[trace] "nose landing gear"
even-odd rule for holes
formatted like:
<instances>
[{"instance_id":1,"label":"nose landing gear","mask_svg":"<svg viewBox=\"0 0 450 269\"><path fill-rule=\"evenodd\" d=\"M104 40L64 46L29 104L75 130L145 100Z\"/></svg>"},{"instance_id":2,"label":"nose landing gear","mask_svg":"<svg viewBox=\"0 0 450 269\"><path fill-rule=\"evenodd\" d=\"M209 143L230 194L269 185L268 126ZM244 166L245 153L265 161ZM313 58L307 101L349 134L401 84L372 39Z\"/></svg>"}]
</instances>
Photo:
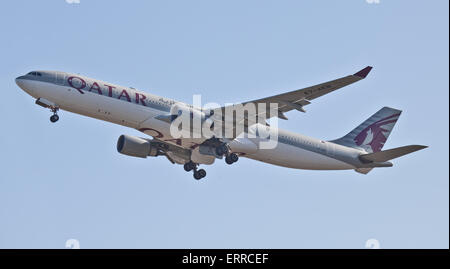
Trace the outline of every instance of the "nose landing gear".
<instances>
[{"instance_id":1,"label":"nose landing gear","mask_svg":"<svg viewBox=\"0 0 450 269\"><path fill-rule=\"evenodd\" d=\"M49 108L53 114L50 118L50 121L53 123L57 122L59 120L59 116L57 114L59 107L58 105L44 98L38 98L35 103L40 106L44 107L45 108Z\"/></svg>"},{"instance_id":2,"label":"nose landing gear","mask_svg":"<svg viewBox=\"0 0 450 269\"><path fill-rule=\"evenodd\" d=\"M53 123L57 122L59 120L59 116L57 115L57 111L60 109L57 107L52 107L51 110L53 113L54 114L50 117L50 121Z\"/></svg>"},{"instance_id":3,"label":"nose landing gear","mask_svg":"<svg viewBox=\"0 0 450 269\"><path fill-rule=\"evenodd\" d=\"M50 121L53 123L57 122L59 120L59 116L56 114L55 114L50 117Z\"/></svg>"}]
</instances>

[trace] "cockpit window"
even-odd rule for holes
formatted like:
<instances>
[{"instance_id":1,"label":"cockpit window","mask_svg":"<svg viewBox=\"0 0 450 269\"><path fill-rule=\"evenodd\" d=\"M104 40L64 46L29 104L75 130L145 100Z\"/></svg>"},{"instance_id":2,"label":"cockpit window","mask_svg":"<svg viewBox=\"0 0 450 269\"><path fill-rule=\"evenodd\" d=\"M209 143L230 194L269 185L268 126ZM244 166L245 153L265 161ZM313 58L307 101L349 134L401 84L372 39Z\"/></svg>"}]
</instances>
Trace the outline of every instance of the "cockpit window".
<instances>
[{"instance_id":1,"label":"cockpit window","mask_svg":"<svg viewBox=\"0 0 450 269\"><path fill-rule=\"evenodd\" d=\"M32 71L34 72L29 72L28 75L38 76L42 76L43 75L39 72L36 72Z\"/></svg>"}]
</instances>

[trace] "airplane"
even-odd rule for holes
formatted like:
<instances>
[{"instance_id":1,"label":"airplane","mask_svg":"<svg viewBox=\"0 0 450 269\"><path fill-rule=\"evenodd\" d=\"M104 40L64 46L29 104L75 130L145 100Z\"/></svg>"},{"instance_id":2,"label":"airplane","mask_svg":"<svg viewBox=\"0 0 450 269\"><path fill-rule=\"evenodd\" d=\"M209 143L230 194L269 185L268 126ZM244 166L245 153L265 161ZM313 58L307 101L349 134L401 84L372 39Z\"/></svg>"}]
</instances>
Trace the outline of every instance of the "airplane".
<instances>
[{"instance_id":1,"label":"airplane","mask_svg":"<svg viewBox=\"0 0 450 269\"><path fill-rule=\"evenodd\" d=\"M231 137L211 136L213 137L182 138L173 136L170 129L171 125L181 114L186 113L203 121L210 120L212 126L226 121L220 115L227 107L214 108L207 111L191 105L151 94L129 87L125 87L80 75L57 71L33 71L15 79L17 85L24 91L36 99L35 103L52 111L50 121L54 123L60 119L58 113L60 109L139 130L148 136L142 138L123 134L118 138L117 145L118 153L141 158L164 156L172 163L182 165L187 172L193 171L193 175L196 180L206 177L205 169L199 169L199 165L211 165L218 159L225 159L226 164L233 164L243 157L279 166L298 169L319 170L354 170L362 174L368 174L373 168L393 166L391 160L428 147L420 145L411 145L386 150L382 149L402 111L388 107L382 108L346 135L338 139L326 141L295 133L272 126L266 122L252 121L233 123L245 125L244 136L235 132ZM284 113L293 110L305 112L304 107L310 104L314 99L366 78L373 67L369 66L353 74L313 86L243 103L248 104L261 105L251 115L269 118L273 115L261 109L275 103L277 109L275 119L287 119ZM260 147L262 140L266 141L268 132L277 132L277 144L272 148Z\"/></svg>"}]
</instances>

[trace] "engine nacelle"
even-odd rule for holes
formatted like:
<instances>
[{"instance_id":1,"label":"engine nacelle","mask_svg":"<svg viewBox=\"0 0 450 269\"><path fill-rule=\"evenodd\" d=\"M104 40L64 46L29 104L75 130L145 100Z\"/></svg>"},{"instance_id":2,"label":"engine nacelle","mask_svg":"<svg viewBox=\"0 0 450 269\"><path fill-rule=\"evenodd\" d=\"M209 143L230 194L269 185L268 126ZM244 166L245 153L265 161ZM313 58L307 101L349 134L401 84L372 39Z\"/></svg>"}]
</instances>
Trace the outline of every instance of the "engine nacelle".
<instances>
[{"instance_id":1,"label":"engine nacelle","mask_svg":"<svg viewBox=\"0 0 450 269\"><path fill-rule=\"evenodd\" d=\"M117 149L119 153L130 156L144 158L148 156L157 156L158 151L156 147L152 146L151 141L142 138L126 135L121 135L118 140L117 145Z\"/></svg>"}]
</instances>

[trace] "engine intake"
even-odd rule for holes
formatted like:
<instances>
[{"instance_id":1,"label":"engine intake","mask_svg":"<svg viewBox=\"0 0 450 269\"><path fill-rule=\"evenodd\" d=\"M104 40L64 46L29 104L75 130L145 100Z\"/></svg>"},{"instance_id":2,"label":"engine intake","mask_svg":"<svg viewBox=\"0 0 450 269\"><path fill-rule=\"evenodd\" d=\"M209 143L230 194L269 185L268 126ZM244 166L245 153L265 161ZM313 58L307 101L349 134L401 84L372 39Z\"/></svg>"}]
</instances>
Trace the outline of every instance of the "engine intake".
<instances>
[{"instance_id":1,"label":"engine intake","mask_svg":"<svg viewBox=\"0 0 450 269\"><path fill-rule=\"evenodd\" d=\"M135 157L145 158L148 156L157 156L158 151L156 147L152 146L151 141L142 138L126 135L121 135L117 142L117 151L122 154Z\"/></svg>"}]
</instances>

